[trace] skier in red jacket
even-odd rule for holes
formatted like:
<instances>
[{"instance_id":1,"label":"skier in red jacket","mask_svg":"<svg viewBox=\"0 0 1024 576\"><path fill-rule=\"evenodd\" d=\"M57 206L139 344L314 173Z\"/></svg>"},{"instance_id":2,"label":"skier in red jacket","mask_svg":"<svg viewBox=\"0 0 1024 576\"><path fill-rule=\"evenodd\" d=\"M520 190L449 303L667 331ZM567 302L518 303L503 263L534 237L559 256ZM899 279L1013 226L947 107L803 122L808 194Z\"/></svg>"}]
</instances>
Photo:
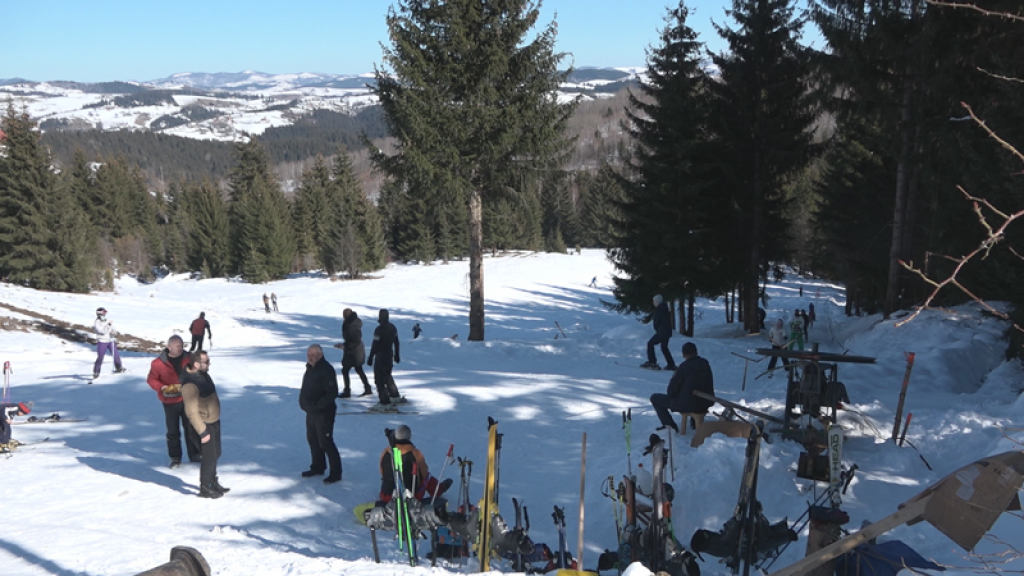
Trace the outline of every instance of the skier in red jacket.
<instances>
[{"instance_id":1,"label":"skier in red jacket","mask_svg":"<svg viewBox=\"0 0 1024 576\"><path fill-rule=\"evenodd\" d=\"M205 335L208 334L212 345L212 331L209 323L205 318L205 312L201 312L198 318L192 321L190 327L190 331L192 338L191 346L189 352L203 351L203 343Z\"/></svg>"}]
</instances>

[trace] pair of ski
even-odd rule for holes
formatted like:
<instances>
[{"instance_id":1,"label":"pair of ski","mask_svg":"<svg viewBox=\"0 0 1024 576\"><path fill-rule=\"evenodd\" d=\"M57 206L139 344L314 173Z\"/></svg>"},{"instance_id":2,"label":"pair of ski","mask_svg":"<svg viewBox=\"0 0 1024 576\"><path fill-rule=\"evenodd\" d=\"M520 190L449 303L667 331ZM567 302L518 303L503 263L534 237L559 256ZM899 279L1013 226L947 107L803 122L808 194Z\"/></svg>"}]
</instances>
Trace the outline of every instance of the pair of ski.
<instances>
[{"instance_id":1,"label":"pair of ski","mask_svg":"<svg viewBox=\"0 0 1024 576\"><path fill-rule=\"evenodd\" d=\"M67 423L74 423L87 421L87 418L71 418L61 417L59 413L54 413L49 416L43 417L30 416L27 420L19 421L12 421L11 425L40 424Z\"/></svg>"},{"instance_id":2,"label":"pair of ski","mask_svg":"<svg viewBox=\"0 0 1024 576\"><path fill-rule=\"evenodd\" d=\"M335 413L338 415L363 415L368 414L393 415L397 414L404 415L417 415L421 413L417 411L405 410L398 409L396 406L396 409L392 411L376 411L368 409L364 410L340 410ZM409 403L405 397L402 397L402 401L395 404L404 405L408 405ZM353 404L366 404L358 401L352 401Z\"/></svg>"}]
</instances>

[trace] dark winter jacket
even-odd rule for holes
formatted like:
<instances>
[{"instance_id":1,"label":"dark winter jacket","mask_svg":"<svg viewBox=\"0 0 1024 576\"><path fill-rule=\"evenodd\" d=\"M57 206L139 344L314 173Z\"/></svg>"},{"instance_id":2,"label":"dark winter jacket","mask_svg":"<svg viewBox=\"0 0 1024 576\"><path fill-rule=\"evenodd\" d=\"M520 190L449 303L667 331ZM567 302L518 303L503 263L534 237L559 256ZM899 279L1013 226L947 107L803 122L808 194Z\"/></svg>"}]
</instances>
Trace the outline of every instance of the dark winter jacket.
<instances>
[{"instance_id":1,"label":"dark winter jacket","mask_svg":"<svg viewBox=\"0 0 1024 576\"><path fill-rule=\"evenodd\" d=\"M338 394L337 378L334 369L328 361L322 357L315 365L307 365L299 395L299 405L304 412L313 413L334 412L336 408L335 399Z\"/></svg>"},{"instance_id":2,"label":"dark winter jacket","mask_svg":"<svg viewBox=\"0 0 1024 576\"><path fill-rule=\"evenodd\" d=\"M670 337L672 333L671 319L669 309L667 303L663 301L662 303L658 305L652 315L652 324L657 335L664 337Z\"/></svg>"},{"instance_id":3,"label":"dark winter jacket","mask_svg":"<svg viewBox=\"0 0 1024 576\"><path fill-rule=\"evenodd\" d=\"M167 348L160 355L160 356L152 361L150 370L147 379L147 384L156 391L160 401L165 404L176 404L182 402L180 391L180 375L189 361L190 355L187 351L181 355L181 370L178 370L172 365ZM170 385L170 389L163 388Z\"/></svg>"},{"instance_id":4,"label":"dark winter jacket","mask_svg":"<svg viewBox=\"0 0 1024 576\"><path fill-rule=\"evenodd\" d=\"M344 343L343 346L343 365L360 366L365 363L365 347L362 340L362 322L354 310L343 322L342 330Z\"/></svg>"},{"instance_id":5,"label":"dark winter jacket","mask_svg":"<svg viewBox=\"0 0 1024 576\"><path fill-rule=\"evenodd\" d=\"M670 410L681 413L706 413L715 402L692 395L694 391L700 391L714 396L713 375L709 362L704 358L697 356L693 356L679 365L672 377L668 386L667 394L670 399Z\"/></svg>"},{"instance_id":6,"label":"dark winter jacket","mask_svg":"<svg viewBox=\"0 0 1024 576\"><path fill-rule=\"evenodd\" d=\"M389 322L389 312L385 309L381 309L379 313L379 326L375 329L368 361L371 366L375 358L382 362L389 363L393 360L396 363L400 363L400 348L397 328L393 324Z\"/></svg>"},{"instance_id":7,"label":"dark winter jacket","mask_svg":"<svg viewBox=\"0 0 1024 576\"><path fill-rule=\"evenodd\" d=\"M402 455L403 486L411 489L414 481L412 473L414 463L416 466L416 472L415 485L417 493L421 493L429 477L429 470L422 454L410 440L396 440L395 445ZM395 489L392 448L388 447L383 450L379 459L379 467L382 481L380 491L381 495L391 495Z\"/></svg>"}]
</instances>

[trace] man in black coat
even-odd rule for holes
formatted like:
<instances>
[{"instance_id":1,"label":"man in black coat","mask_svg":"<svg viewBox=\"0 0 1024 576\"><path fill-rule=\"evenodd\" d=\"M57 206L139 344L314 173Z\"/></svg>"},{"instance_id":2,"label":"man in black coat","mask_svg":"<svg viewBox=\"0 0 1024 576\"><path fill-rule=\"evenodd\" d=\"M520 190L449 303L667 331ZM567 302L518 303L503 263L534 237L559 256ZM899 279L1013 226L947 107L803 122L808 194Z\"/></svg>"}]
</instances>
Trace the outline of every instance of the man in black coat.
<instances>
[{"instance_id":1,"label":"man in black coat","mask_svg":"<svg viewBox=\"0 0 1024 576\"><path fill-rule=\"evenodd\" d=\"M335 344L334 347L343 349L342 372L344 387L343 391L339 394L339 398L351 398L349 371L354 367L363 384L364 390L360 397L372 394L367 377L362 367L365 362L365 347L362 340L362 322L355 311L347 308L343 312L343 320L342 331L344 342L340 344Z\"/></svg>"},{"instance_id":2,"label":"man in black coat","mask_svg":"<svg viewBox=\"0 0 1024 576\"><path fill-rule=\"evenodd\" d=\"M393 364L400 363L400 349L397 329L389 320L389 313L387 309L380 309L378 318L379 326L374 330L373 340L367 363L374 368L374 377L380 402L369 410L374 411L381 411L386 412L397 411L396 403L400 401L401 397L392 375Z\"/></svg>"},{"instance_id":3,"label":"man in black coat","mask_svg":"<svg viewBox=\"0 0 1024 576\"><path fill-rule=\"evenodd\" d=\"M646 368L659 369L656 359L654 347L659 343L666 362L665 370L674 370L676 366L668 347L668 343L672 335L672 329L670 313L667 305L661 294L653 296L654 312L649 316L656 334L647 342L647 351L648 361L640 366Z\"/></svg>"},{"instance_id":4,"label":"man in black coat","mask_svg":"<svg viewBox=\"0 0 1024 576\"><path fill-rule=\"evenodd\" d=\"M324 484L332 484L342 479L342 465L340 455L333 439L333 433L336 410L335 400L338 394L337 379L332 366L324 357L320 346L313 344L307 350L307 365L299 395L299 406L306 414L306 435L311 455L311 465L309 470L302 472L302 477L322 476L330 463L330 473L324 480Z\"/></svg>"},{"instance_id":5,"label":"man in black coat","mask_svg":"<svg viewBox=\"0 0 1024 576\"><path fill-rule=\"evenodd\" d=\"M677 369L669 382L667 394L654 393L650 399L663 428L669 427L678 432L679 429L669 411L680 413L698 413L705 414L715 402L692 395L694 391L700 391L714 396L713 375L709 362L698 355L696 345L687 341L682 348L684 361Z\"/></svg>"}]
</instances>

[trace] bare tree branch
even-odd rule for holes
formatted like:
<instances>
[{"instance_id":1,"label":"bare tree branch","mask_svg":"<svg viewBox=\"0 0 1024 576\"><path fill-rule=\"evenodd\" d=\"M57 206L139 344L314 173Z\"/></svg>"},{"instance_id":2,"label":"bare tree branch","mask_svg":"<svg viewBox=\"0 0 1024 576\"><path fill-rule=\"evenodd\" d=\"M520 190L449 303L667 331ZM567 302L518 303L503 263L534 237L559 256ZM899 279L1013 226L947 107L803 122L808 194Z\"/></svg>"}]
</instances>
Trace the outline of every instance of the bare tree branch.
<instances>
[{"instance_id":1,"label":"bare tree branch","mask_svg":"<svg viewBox=\"0 0 1024 576\"><path fill-rule=\"evenodd\" d=\"M1023 79L1001 75L988 71L980 67L976 67L979 71L993 78L1006 81L1018 83L1024 83L1024 79Z\"/></svg>"},{"instance_id":2,"label":"bare tree branch","mask_svg":"<svg viewBox=\"0 0 1024 576\"><path fill-rule=\"evenodd\" d=\"M1007 12L986 10L979 7L973 4L966 3L950 2L943 0L926 0L928 4L953 8L967 9L972 10L987 16L1003 17L1013 20L1024 22L1024 16L1015 15Z\"/></svg>"}]
</instances>

